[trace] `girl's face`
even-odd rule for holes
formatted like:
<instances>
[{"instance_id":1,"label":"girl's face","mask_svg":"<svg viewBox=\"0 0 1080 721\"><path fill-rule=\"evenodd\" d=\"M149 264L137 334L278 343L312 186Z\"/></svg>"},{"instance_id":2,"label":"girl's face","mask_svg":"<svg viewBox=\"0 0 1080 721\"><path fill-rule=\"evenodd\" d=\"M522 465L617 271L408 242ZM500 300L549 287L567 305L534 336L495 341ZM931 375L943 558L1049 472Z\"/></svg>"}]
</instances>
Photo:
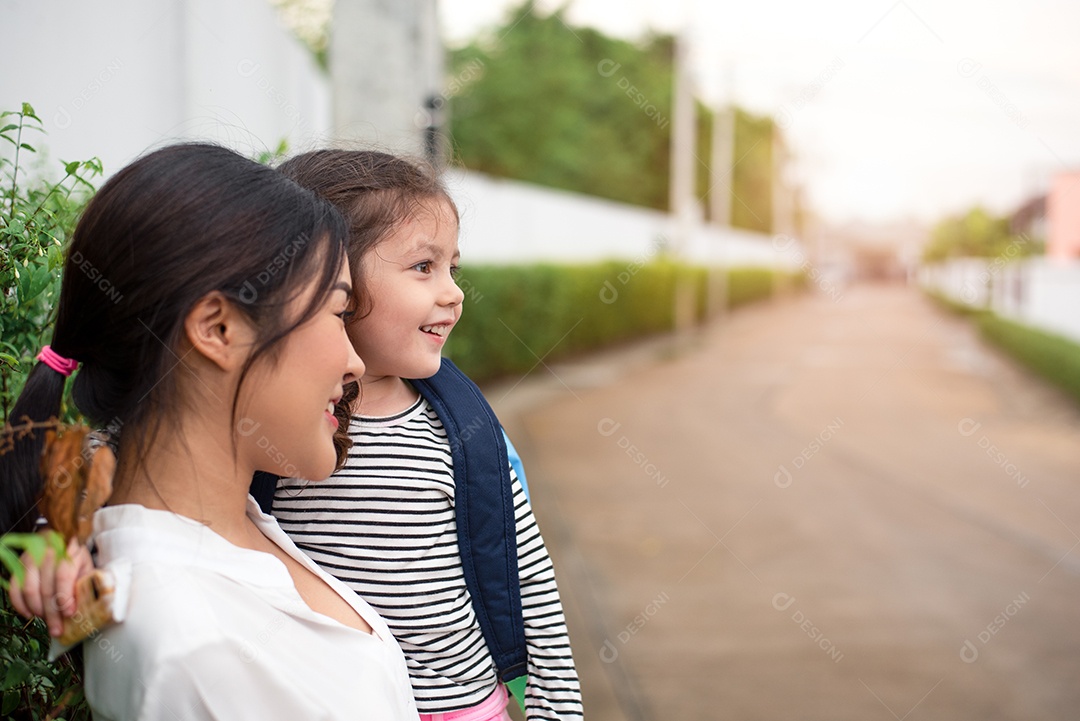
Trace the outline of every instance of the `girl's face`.
<instances>
[{"instance_id":1,"label":"girl's face","mask_svg":"<svg viewBox=\"0 0 1080 721\"><path fill-rule=\"evenodd\" d=\"M464 295L454 280L460 255L457 240L458 229L456 216L445 199L419 207L417 212L400 224L364 256L362 274L365 291L371 300L370 311L350 325L349 334L358 353L364 358L369 380L386 377L425 378L435 374L440 367L442 346L460 316Z\"/></svg>"},{"instance_id":2,"label":"girl's face","mask_svg":"<svg viewBox=\"0 0 1080 721\"><path fill-rule=\"evenodd\" d=\"M345 317L353 295L347 261L342 268L336 284L322 307L308 320L288 335L278 350L276 360L265 356L256 363L245 382L245 396L237 431L254 468L288 476L316 480L327 478L334 470L336 459L333 436L338 424L333 412L335 403L341 398L344 384L360 378L364 371L364 364L355 352L345 330ZM310 288L292 302L298 314L310 301L314 288Z\"/></svg>"}]
</instances>

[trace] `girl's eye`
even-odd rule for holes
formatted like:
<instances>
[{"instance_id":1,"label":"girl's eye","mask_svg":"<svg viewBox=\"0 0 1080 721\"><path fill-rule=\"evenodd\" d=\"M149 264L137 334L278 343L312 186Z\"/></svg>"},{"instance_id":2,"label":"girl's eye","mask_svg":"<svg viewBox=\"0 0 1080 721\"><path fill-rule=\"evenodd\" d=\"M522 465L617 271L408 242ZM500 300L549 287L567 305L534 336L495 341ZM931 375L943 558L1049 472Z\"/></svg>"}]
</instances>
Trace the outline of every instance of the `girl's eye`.
<instances>
[{"instance_id":1,"label":"girl's eye","mask_svg":"<svg viewBox=\"0 0 1080 721\"><path fill-rule=\"evenodd\" d=\"M431 261L422 261L422 262L415 264L412 268L422 273L429 273L430 271Z\"/></svg>"},{"instance_id":2,"label":"girl's eye","mask_svg":"<svg viewBox=\"0 0 1080 721\"><path fill-rule=\"evenodd\" d=\"M350 318L354 315L355 311L348 309L336 314L342 321L347 323Z\"/></svg>"},{"instance_id":3,"label":"girl's eye","mask_svg":"<svg viewBox=\"0 0 1080 721\"><path fill-rule=\"evenodd\" d=\"M456 265L450 265L450 274L452 279L456 280L460 273L460 267Z\"/></svg>"}]
</instances>

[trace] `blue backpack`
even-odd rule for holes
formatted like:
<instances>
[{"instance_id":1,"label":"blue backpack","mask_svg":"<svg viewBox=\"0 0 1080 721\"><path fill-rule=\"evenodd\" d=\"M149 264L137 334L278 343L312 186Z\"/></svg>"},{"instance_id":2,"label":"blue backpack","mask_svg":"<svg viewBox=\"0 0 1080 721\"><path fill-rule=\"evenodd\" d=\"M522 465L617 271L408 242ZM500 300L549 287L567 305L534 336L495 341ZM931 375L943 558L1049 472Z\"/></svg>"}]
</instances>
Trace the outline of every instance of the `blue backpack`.
<instances>
[{"instance_id":1,"label":"blue backpack","mask_svg":"<svg viewBox=\"0 0 1080 721\"><path fill-rule=\"evenodd\" d=\"M459 546L466 585L471 595L475 612L498 675L522 706L527 666L527 656L518 569L515 512L509 465L516 460L515 469L524 489L525 479L516 453L508 454L509 443L495 414L476 385L448 359L443 358L439 372L430 378L409 381L432 406L446 429L452 457L455 480L455 510ZM250 491L264 512L270 514L278 476L260 471L255 474Z\"/></svg>"}]
</instances>

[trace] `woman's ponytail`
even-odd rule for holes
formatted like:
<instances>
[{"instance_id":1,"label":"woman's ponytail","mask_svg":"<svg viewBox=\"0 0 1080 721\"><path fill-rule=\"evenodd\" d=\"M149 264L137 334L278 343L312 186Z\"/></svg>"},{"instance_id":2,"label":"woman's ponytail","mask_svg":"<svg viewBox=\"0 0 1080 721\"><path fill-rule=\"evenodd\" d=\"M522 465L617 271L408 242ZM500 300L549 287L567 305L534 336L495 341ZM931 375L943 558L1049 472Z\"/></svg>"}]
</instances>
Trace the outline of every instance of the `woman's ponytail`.
<instances>
[{"instance_id":1,"label":"woman's ponytail","mask_svg":"<svg viewBox=\"0 0 1080 721\"><path fill-rule=\"evenodd\" d=\"M31 371L23 389L12 410L0 441L0 533L32 531L38 518L37 501L43 489L40 462L48 425L58 419L67 375L40 361Z\"/></svg>"}]
</instances>

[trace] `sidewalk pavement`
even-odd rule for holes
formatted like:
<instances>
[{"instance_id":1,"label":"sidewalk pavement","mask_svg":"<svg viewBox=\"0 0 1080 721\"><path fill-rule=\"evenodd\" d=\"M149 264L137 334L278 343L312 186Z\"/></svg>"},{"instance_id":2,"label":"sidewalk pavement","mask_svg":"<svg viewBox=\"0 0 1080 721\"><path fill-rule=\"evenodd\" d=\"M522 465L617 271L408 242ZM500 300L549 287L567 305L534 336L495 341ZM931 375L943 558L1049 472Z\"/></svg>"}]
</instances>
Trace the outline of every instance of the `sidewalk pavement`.
<instances>
[{"instance_id":1,"label":"sidewalk pavement","mask_svg":"<svg viewBox=\"0 0 1080 721\"><path fill-rule=\"evenodd\" d=\"M556 564L590 721L692 719L772 720L1076 719L1080 704L1080 408L979 340L969 321L939 312L913 288L857 285L837 299L803 296L743 308L689 338L661 338L530 372L524 379L484 387L525 461L535 511Z\"/></svg>"}]
</instances>

